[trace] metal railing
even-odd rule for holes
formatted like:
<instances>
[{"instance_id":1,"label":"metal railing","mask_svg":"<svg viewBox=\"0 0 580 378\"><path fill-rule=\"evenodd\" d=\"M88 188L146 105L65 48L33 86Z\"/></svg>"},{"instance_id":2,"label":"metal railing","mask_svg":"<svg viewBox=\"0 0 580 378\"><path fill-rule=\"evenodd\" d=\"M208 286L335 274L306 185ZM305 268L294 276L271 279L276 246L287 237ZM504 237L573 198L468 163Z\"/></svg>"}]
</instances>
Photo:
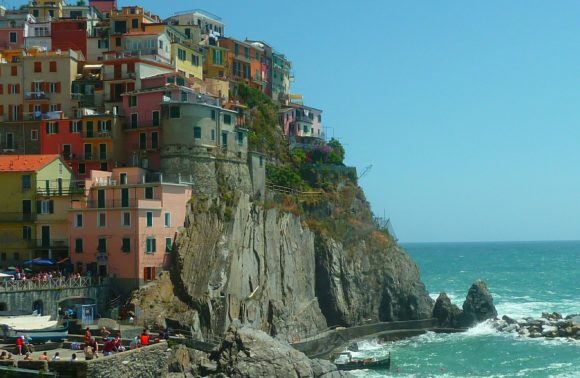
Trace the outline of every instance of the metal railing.
<instances>
[{"instance_id":1,"label":"metal railing","mask_svg":"<svg viewBox=\"0 0 580 378\"><path fill-rule=\"evenodd\" d=\"M55 278L44 280L35 280L31 279L23 280L6 280L0 283L0 292L19 291L43 290L70 288L82 288L101 285L105 284L107 279L100 277L89 277L69 278L61 277L59 278Z\"/></svg>"},{"instance_id":2,"label":"metal railing","mask_svg":"<svg viewBox=\"0 0 580 378\"><path fill-rule=\"evenodd\" d=\"M69 244L69 240L67 239L51 239L45 240L41 239L37 239L31 241L35 248L68 248Z\"/></svg>"},{"instance_id":3,"label":"metal railing","mask_svg":"<svg viewBox=\"0 0 580 378\"><path fill-rule=\"evenodd\" d=\"M24 100L46 100L50 99L50 97L48 93L41 91L36 91L34 92L25 92L24 96Z\"/></svg>"},{"instance_id":4,"label":"metal railing","mask_svg":"<svg viewBox=\"0 0 580 378\"><path fill-rule=\"evenodd\" d=\"M206 95L189 92L183 93L172 93L171 96L163 96L163 103L174 103L172 102L181 103L205 104L214 106L219 107L220 105L219 99L214 98Z\"/></svg>"}]
</instances>

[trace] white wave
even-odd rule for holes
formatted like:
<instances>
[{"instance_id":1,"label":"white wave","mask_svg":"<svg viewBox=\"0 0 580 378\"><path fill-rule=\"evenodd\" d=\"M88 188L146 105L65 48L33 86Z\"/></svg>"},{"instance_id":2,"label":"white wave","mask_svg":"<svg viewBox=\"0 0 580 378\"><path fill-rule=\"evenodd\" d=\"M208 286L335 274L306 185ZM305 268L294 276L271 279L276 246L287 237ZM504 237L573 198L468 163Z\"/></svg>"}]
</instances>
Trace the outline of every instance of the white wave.
<instances>
[{"instance_id":1,"label":"white wave","mask_svg":"<svg viewBox=\"0 0 580 378\"><path fill-rule=\"evenodd\" d=\"M470 328L465 332L462 335L469 337L488 335L498 335L499 333L493 326L491 321L488 320L478 324L473 327Z\"/></svg>"},{"instance_id":2,"label":"white wave","mask_svg":"<svg viewBox=\"0 0 580 378\"><path fill-rule=\"evenodd\" d=\"M571 300L547 301L543 301L535 300L529 297L520 297L526 300L521 302L515 298L509 298L517 301L503 302L503 301L496 304L496 308L500 317L503 315L507 315L513 318L518 319L529 317L539 317L542 312L559 312L565 315L575 313L580 313L580 302Z\"/></svg>"},{"instance_id":3,"label":"white wave","mask_svg":"<svg viewBox=\"0 0 580 378\"><path fill-rule=\"evenodd\" d=\"M385 345L380 343L378 339L374 339L372 340L367 340L361 341L357 343L359 351L371 351L380 349L384 349Z\"/></svg>"}]
</instances>

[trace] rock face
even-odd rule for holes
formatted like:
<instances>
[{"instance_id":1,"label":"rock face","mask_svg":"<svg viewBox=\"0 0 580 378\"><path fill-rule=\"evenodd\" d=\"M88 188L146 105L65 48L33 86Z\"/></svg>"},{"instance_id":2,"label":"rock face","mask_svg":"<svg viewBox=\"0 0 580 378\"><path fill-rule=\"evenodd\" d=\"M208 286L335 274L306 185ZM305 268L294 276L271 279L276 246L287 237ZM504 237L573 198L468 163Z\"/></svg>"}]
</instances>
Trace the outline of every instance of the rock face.
<instances>
[{"instance_id":1,"label":"rock face","mask_svg":"<svg viewBox=\"0 0 580 378\"><path fill-rule=\"evenodd\" d=\"M242 194L234 210L230 221L226 221L210 211L189 213L190 227L181 234L177 241L179 250L172 277L173 282L181 292L181 296L197 313L196 329L202 333L212 332L222 334L233 320L237 320L275 336L289 338L314 334L327 327L326 321L319 308L314 286L315 276L314 235L302 227L299 218L291 214L281 214L275 209L266 210L250 202L248 195Z\"/></svg>"},{"instance_id":2,"label":"rock face","mask_svg":"<svg viewBox=\"0 0 580 378\"><path fill-rule=\"evenodd\" d=\"M385 250L375 249L363 239L355 247L345 248L343 244L332 239L318 236L316 246L316 271L317 295L324 313L330 325L344 325L348 326L368 322L424 319L431 316L433 302L420 279L417 266L402 249L395 244Z\"/></svg>"},{"instance_id":3,"label":"rock face","mask_svg":"<svg viewBox=\"0 0 580 378\"><path fill-rule=\"evenodd\" d=\"M458 319L461 311L456 305L452 304L450 299L445 292L440 294L435 303L433 310L433 317L437 319L440 327L449 328L454 328L458 327Z\"/></svg>"},{"instance_id":4,"label":"rock face","mask_svg":"<svg viewBox=\"0 0 580 378\"><path fill-rule=\"evenodd\" d=\"M472 284L472 285L463 304L463 311L459 318L459 325L463 327L470 327L476 324L484 321L488 319L493 319L497 317L497 312L493 303L493 299L484 281L479 280Z\"/></svg>"},{"instance_id":5,"label":"rock face","mask_svg":"<svg viewBox=\"0 0 580 378\"><path fill-rule=\"evenodd\" d=\"M237 329L229 329L220 347L212 356L213 360L217 361L217 372L229 376L242 378L265 377L294 377L298 378L315 377L327 378L350 377L347 373L337 371L337 367L328 361L310 360L302 353L290 347L271 338L263 332L248 328Z\"/></svg>"}]
</instances>

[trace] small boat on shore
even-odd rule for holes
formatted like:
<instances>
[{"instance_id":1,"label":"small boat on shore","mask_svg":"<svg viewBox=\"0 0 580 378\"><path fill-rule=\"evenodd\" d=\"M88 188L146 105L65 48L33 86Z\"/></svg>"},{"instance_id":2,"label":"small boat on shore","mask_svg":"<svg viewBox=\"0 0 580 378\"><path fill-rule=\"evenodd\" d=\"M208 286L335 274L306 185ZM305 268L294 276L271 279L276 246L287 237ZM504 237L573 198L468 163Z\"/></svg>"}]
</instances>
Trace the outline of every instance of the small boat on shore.
<instances>
[{"instance_id":1,"label":"small boat on shore","mask_svg":"<svg viewBox=\"0 0 580 378\"><path fill-rule=\"evenodd\" d=\"M16 329L4 326L2 326L2 337L7 341L14 342L18 338L22 336L30 339L32 343L42 343L50 341L61 342L68 337L68 327L51 328L43 329Z\"/></svg>"},{"instance_id":2,"label":"small boat on shore","mask_svg":"<svg viewBox=\"0 0 580 378\"><path fill-rule=\"evenodd\" d=\"M54 321L50 320L51 315L43 316L37 316L23 315L25 316L7 317L0 317L0 325L5 325L11 328L20 329L27 329L33 330L42 329L53 328L57 325L57 321L55 319Z\"/></svg>"},{"instance_id":3,"label":"small boat on shore","mask_svg":"<svg viewBox=\"0 0 580 378\"><path fill-rule=\"evenodd\" d=\"M370 369L390 369L390 353L386 356L382 358L373 357L361 358L354 358L350 352L341 352L333 362L339 370L347 370Z\"/></svg>"}]
</instances>

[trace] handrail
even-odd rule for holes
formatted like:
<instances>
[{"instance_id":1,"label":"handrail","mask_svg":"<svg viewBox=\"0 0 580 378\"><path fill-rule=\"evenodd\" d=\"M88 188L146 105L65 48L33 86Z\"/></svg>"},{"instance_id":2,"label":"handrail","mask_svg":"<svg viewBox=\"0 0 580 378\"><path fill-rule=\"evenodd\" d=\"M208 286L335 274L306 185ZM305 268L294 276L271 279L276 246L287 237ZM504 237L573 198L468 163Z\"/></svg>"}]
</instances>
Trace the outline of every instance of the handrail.
<instances>
[{"instance_id":1,"label":"handrail","mask_svg":"<svg viewBox=\"0 0 580 378\"><path fill-rule=\"evenodd\" d=\"M55 278L44 280L33 280L29 279L25 280L6 280L0 283L0 291L8 292L23 291L45 289L81 288L98 285L102 285L105 281L100 277L93 277L65 278L61 277L59 278Z\"/></svg>"}]
</instances>

